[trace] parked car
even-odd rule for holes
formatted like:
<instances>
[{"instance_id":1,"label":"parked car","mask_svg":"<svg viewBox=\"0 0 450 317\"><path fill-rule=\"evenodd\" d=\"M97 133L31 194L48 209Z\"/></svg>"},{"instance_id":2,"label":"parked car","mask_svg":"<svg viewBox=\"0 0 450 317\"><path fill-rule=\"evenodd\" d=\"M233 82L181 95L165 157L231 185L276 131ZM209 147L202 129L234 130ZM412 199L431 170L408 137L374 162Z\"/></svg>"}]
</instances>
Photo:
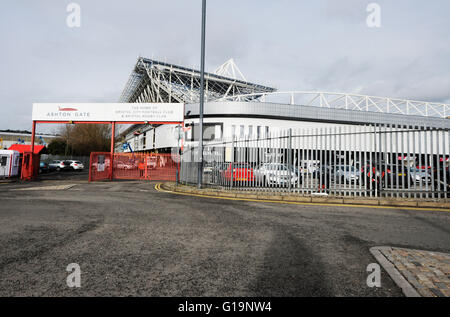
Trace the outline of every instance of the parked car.
<instances>
[{"instance_id":1,"label":"parked car","mask_svg":"<svg viewBox=\"0 0 450 317\"><path fill-rule=\"evenodd\" d=\"M374 161L361 168L361 180L367 191L371 191L372 195L375 195L376 191L380 192L383 186L384 178L385 180L386 171L384 171L384 163L378 163ZM381 164L381 169L379 168Z\"/></svg>"},{"instance_id":2,"label":"parked car","mask_svg":"<svg viewBox=\"0 0 450 317\"><path fill-rule=\"evenodd\" d=\"M318 160L302 160L300 163L301 170L306 173L317 175L320 171L320 161Z\"/></svg>"},{"instance_id":3,"label":"parked car","mask_svg":"<svg viewBox=\"0 0 450 317\"><path fill-rule=\"evenodd\" d=\"M336 180L341 180L341 183L357 183L360 181L361 173L356 167L349 165L337 165L332 171L332 178L336 177Z\"/></svg>"},{"instance_id":4,"label":"parked car","mask_svg":"<svg viewBox=\"0 0 450 317\"><path fill-rule=\"evenodd\" d=\"M211 180L214 183L219 183L223 180L222 176L224 172L227 168L229 164L230 163L218 162L213 162L215 163L206 164L204 171L206 175L210 174ZM208 170L211 169L211 171Z\"/></svg>"},{"instance_id":5,"label":"parked car","mask_svg":"<svg viewBox=\"0 0 450 317\"><path fill-rule=\"evenodd\" d=\"M157 159L159 159L155 156L151 156L147 158L147 167L150 169L156 169L157 167Z\"/></svg>"},{"instance_id":6,"label":"parked car","mask_svg":"<svg viewBox=\"0 0 450 317\"><path fill-rule=\"evenodd\" d=\"M412 180L410 174L410 168L404 165L394 165L392 166L388 166L386 173L385 182L384 182L387 186L388 187L399 187L399 189L406 189L410 187Z\"/></svg>"},{"instance_id":7,"label":"parked car","mask_svg":"<svg viewBox=\"0 0 450 317\"><path fill-rule=\"evenodd\" d=\"M129 170L134 169L136 168L135 164L130 162L125 162L119 161L115 163L115 168L123 170Z\"/></svg>"},{"instance_id":8,"label":"parked car","mask_svg":"<svg viewBox=\"0 0 450 317\"><path fill-rule=\"evenodd\" d=\"M264 163L259 166L255 171L255 177L257 181L261 183L267 185L286 186L290 183L295 186L299 180L299 176L297 174L299 171L296 172L294 169L289 170L288 166L284 164L280 163Z\"/></svg>"},{"instance_id":9,"label":"parked car","mask_svg":"<svg viewBox=\"0 0 450 317\"><path fill-rule=\"evenodd\" d=\"M296 166L293 166L292 164L291 169L295 174L297 176L298 180L298 181L301 185L303 181L303 179L305 176L305 175L301 169Z\"/></svg>"},{"instance_id":10,"label":"parked car","mask_svg":"<svg viewBox=\"0 0 450 317\"><path fill-rule=\"evenodd\" d=\"M322 166L321 164L318 174L318 180L319 190L322 191L329 189L331 184L333 181L332 174L333 176L333 167L329 165L325 164L323 164Z\"/></svg>"},{"instance_id":11,"label":"parked car","mask_svg":"<svg viewBox=\"0 0 450 317\"><path fill-rule=\"evenodd\" d=\"M443 197L446 192L446 196L450 198L450 169L448 165L444 164L444 162L440 162L434 169L433 171L434 177L435 187Z\"/></svg>"},{"instance_id":12,"label":"parked car","mask_svg":"<svg viewBox=\"0 0 450 317\"><path fill-rule=\"evenodd\" d=\"M410 176L413 183L422 184L427 184L431 183L432 177L431 179L431 175L427 170L419 169L416 167L411 167L409 173L410 171Z\"/></svg>"},{"instance_id":13,"label":"parked car","mask_svg":"<svg viewBox=\"0 0 450 317\"><path fill-rule=\"evenodd\" d=\"M228 163L225 170L221 171L221 178L228 182L234 181L232 182L240 182L249 183L254 181L254 172L252 167L247 163L241 163L235 162L237 163Z\"/></svg>"},{"instance_id":14,"label":"parked car","mask_svg":"<svg viewBox=\"0 0 450 317\"><path fill-rule=\"evenodd\" d=\"M81 161L73 160L69 160L67 161L71 163L70 166L73 170L80 170L80 171L84 169L84 166L82 162Z\"/></svg>"},{"instance_id":15,"label":"parked car","mask_svg":"<svg viewBox=\"0 0 450 317\"><path fill-rule=\"evenodd\" d=\"M54 160L48 165L50 170L54 170L58 171L71 169L71 162L67 161L59 160Z\"/></svg>"},{"instance_id":16,"label":"parked car","mask_svg":"<svg viewBox=\"0 0 450 317\"><path fill-rule=\"evenodd\" d=\"M41 160L39 168L39 172L40 174L47 173L48 173L50 169L49 170L49 166L46 162L42 162Z\"/></svg>"}]
</instances>

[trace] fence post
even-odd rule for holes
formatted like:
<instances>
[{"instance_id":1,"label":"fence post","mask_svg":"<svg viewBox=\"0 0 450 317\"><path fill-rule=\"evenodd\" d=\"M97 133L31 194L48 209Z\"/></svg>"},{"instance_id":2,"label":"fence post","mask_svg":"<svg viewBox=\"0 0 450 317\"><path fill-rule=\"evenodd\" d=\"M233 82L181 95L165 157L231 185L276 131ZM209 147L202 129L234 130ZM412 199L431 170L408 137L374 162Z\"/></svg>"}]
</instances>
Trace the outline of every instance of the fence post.
<instances>
[{"instance_id":1,"label":"fence post","mask_svg":"<svg viewBox=\"0 0 450 317\"><path fill-rule=\"evenodd\" d=\"M288 172L288 180L289 192L291 192L292 184L291 185L292 181L292 131L291 127L288 131Z\"/></svg>"},{"instance_id":2,"label":"fence post","mask_svg":"<svg viewBox=\"0 0 450 317\"><path fill-rule=\"evenodd\" d=\"M88 167L89 173L89 180L87 181L91 182L92 180L92 166L93 152L90 153L90 158Z\"/></svg>"},{"instance_id":3,"label":"fence post","mask_svg":"<svg viewBox=\"0 0 450 317\"><path fill-rule=\"evenodd\" d=\"M233 187L234 178L233 180L234 173L234 169L235 151L235 139L233 135L232 140L231 156L231 160L230 173L231 171L230 180L230 189L234 188Z\"/></svg>"}]
</instances>

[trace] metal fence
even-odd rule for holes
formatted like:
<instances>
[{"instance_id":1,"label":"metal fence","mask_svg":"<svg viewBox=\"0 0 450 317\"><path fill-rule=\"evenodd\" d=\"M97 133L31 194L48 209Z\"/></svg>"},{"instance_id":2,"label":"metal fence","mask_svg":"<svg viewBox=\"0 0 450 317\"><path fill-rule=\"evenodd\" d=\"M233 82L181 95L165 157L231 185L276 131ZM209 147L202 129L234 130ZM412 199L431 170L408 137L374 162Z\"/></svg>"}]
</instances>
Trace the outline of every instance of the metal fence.
<instances>
[{"instance_id":1,"label":"metal fence","mask_svg":"<svg viewBox=\"0 0 450 317\"><path fill-rule=\"evenodd\" d=\"M335 126L313 129L269 131L262 135L248 135L222 140L206 142L204 146L204 166L203 185L231 190L252 190L296 193L300 195L326 195L339 196L411 198L420 199L448 199L450 195L449 159L450 155L450 129L434 129L426 127L413 127L398 125L380 125L362 126ZM183 148L180 176L180 183L193 184L197 183L198 153L196 144L189 144Z\"/></svg>"},{"instance_id":2,"label":"metal fence","mask_svg":"<svg viewBox=\"0 0 450 317\"><path fill-rule=\"evenodd\" d=\"M113 154L113 168L111 168L111 153L93 152L90 157L89 170L89 181L95 181L111 179L138 180L142 180L175 181L179 168L176 157L174 162L174 156L167 154L159 154L153 153L149 154L143 153L117 153Z\"/></svg>"},{"instance_id":3,"label":"metal fence","mask_svg":"<svg viewBox=\"0 0 450 317\"><path fill-rule=\"evenodd\" d=\"M69 156L60 155L42 154L41 157L41 161L48 162L46 163L50 163L54 160L72 160L81 161L85 167L89 166L89 160L90 160L89 156L73 156L67 155Z\"/></svg>"}]
</instances>

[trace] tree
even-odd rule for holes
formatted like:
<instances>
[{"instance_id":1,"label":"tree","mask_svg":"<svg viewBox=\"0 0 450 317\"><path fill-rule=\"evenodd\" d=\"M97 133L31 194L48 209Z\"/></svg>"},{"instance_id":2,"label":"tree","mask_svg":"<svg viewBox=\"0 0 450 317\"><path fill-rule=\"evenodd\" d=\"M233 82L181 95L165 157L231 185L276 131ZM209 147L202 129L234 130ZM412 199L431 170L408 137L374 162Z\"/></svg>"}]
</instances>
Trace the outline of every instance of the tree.
<instances>
[{"instance_id":1,"label":"tree","mask_svg":"<svg viewBox=\"0 0 450 317\"><path fill-rule=\"evenodd\" d=\"M64 139L67 145L65 151L66 155L80 155L85 156L90 155L91 152L104 152L110 150L110 126L106 124L79 124L77 125L67 125L63 126L60 132L61 135Z\"/></svg>"},{"instance_id":2,"label":"tree","mask_svg":"<svg viewBox=\"0 0 450 317\"><path fill-rule=\"evenodd\" d=\"M67 144L62 138L55 138L48 144L48 148L49 154L54 155L64 155L66 150Z\"/></svg>"}]
</instances>

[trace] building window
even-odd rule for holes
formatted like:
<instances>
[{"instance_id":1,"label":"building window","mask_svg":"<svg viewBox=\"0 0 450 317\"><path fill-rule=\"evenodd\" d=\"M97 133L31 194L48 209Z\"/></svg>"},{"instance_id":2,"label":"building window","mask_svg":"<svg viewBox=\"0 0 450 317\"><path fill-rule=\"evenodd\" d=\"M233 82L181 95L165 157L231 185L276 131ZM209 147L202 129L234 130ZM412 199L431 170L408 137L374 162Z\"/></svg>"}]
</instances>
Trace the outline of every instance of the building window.
<instances>
[{"instance_id":1,"label":"building window","mask_svg":"<svg viewBox=\"0 0 450 317\"><path fill-rule=\"evenodd\" d=\"M221 123L204 123L203 126L203 140L206 141L211 141L217 139L215 138L220 138L221 133L222 135L223 124ZM193 141L198 141L200 136L199 135L199 124L195 124L191 126L192 128L191 136L190 140Z\"/></svg>"},{"instance_id":2,"label":"building window","mask_svg":"<svg viewBox=\"0 0 450 317\"><path fill-rule=\"evenodd\" d=\"M216 124L215 127L215 139L217 140L222 138L222 125Z\"/></svg>"},{"instance_id":3,"label":"building window","mask_svg":"<svg viewBox=\"0 0 450 317\"><path fill-rule=\"evenodd\" d=\"M146 133L147 132L143 133L143 136L141 140L142 148L145 149L146 147Z\"/></svg>"},{"instance_id":4,"label":"building window","mask_svg":"<svg viewBox=\"0 0 450 317\"><path fill-rule=\"evenodd\" d=\"M236 135L236 126L234 125L232 125L231 134L232 139L234 139Z\"/></svg>"}]
</instances>

